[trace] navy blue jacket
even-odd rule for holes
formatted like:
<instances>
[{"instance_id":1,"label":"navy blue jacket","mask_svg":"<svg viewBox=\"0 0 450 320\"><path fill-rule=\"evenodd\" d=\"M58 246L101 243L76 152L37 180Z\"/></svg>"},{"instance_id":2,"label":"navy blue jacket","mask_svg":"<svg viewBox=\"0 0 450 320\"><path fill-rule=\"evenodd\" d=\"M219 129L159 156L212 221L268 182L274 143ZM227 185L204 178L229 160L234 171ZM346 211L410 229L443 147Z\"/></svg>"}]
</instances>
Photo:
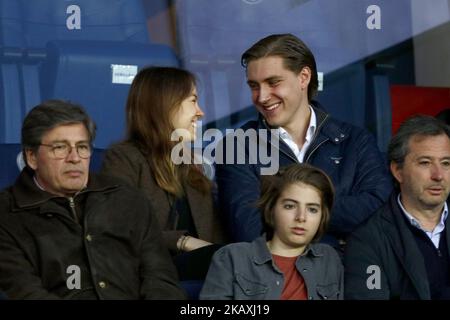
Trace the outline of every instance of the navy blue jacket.
<instances>
[{"instance_id":1,"label":"navy blue jacket","mask_svg":"<svg viewBox=\"0 0 450 320\"><path fill-rule=\"evenodd\" d=\"M381 300L395 299L410 300L430 300L431 296L426 267L423 256L397 202L398 193L393 192L388 202L382 207L367 221L357 228L348 241L345 253L344 265L345 269L345 299L351 299L366 300L370 299ZM450 219L447 218L445 224L447 247L450 248ZM379 282L374 279L379 275ZM374 285L369 288L368 283Z\"/></svg>"},{"instance_id":2,"label":"navy blue jacket","mask_svg":"<svg viewBox=\"0 0 450 320\"><path fill-rule=\"evenodd\" d=\"M336 239L343 239L358 225L367 218L386 201L392 190L392 178L387 169L386 162L377 147L373 136L363 129L336 120L317 107L318 103L314 102L313 107L316 114L317 126L313 139L305 155L304 162L311 164L323 170L332 178L336 191L335 204L333 208L328 233L322 240L336 246ZM216 175L219 191L220 208L228 228L228 233L234 242L245 241L252 241L262 233L262 224L260 212L255 205L260 195L260 169L271 165L262 165L260 156L255 160L249 153L255 143L260 147L270 150L271 136L267 140L259 138L255 141L245 140L245 164L216 164ZM279 159L280 167L299 162L290 148L280 139L279 144ZM242 126L242 130L255 129L269 129L261 117L258 121L251 121ZM235 159L238 153L235 149ZM239 148L237 143L234 148Z\"/></svg>"}]
</instances>

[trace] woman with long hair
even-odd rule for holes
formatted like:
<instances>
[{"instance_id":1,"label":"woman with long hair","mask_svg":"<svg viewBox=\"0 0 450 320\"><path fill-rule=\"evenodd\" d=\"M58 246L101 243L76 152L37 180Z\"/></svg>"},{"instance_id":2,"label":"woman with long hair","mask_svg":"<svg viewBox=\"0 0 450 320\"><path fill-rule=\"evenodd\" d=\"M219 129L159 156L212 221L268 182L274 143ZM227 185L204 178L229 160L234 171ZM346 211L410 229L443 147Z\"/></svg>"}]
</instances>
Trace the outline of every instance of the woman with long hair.
<instances>
[{"instance_id":1,"label":"woman with long hair","mask_svg":"<svg viewBox=\"0 0 450 320\"><path fill-rule=\"evenodd\" d=\"M205 275L209 265L209 259L218 246L214 245L224 242L224 236L217 212L214 207L212 192L213 184L203 174L201 168L191 162L178 164L171 158L172 152L177 145L185 145L195 139L197 121L204 115L198 104L195 76L187 70L170 67L147 67L138 72L131 85L126 106L127 126L127 135L126 140L113 146L106 151L101 173L113 175L121 178L129 184L143 190L152 204L156 215L160 223L166 245L173 255L182 280L201 278ZM187 154L189 146L185 146Z\"/></svg>"}]
</instances>

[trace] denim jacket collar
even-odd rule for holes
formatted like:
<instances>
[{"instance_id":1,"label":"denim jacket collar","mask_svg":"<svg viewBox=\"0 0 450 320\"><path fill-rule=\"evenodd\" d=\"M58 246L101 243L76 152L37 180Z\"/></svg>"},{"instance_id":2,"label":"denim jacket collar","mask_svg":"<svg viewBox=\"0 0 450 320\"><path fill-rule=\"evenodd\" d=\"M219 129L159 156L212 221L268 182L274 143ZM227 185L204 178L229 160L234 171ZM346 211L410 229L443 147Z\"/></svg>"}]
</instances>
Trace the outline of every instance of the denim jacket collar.
<instances>
[{"instance_id":1,"label":"denim jacket collar","mask_svg":"<svg viewBox=\"0 0 450 320\"><path fill-rule=\"evenodd\" d=\"M252 250L254 253L253 257L253 261L257 264L264 264L272 260L272 255L267 246L266 242L266 238L265 234L252 241L252 246L253 246ZM302 256L315 257L322 257L323 253L320 247L313 244L309 244Z\"/></svg>"}]
</instances>

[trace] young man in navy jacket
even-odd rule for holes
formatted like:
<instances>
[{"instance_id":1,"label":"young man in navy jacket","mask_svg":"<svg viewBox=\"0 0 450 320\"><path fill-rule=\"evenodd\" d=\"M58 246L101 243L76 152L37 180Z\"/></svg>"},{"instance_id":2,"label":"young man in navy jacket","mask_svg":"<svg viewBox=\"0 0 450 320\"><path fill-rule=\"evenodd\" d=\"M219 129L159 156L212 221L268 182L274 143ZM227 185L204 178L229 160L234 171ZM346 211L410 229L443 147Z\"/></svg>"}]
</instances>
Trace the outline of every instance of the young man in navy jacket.
<instances>
[{"instance_id":1,"label":"young man in navy jacket","mask_svg":"<svg viewBox=\"0 0 450 320\"><path fill-rule=\"evenodd\" d=\"M253 102L260 114L259 120L247 122L241 129L247 132L254 130L260 133L262 129L271 130L269 136L257 135L256 140L248 139L234 150L238 157L242 155L245 161L220 164L218 161L216 170L220 205L233 241L251 241L260 235L262 228L260 214L255 204L260 192L260 176L263 168L268 166L262 161L261 154L255 154L255 145L260 149L271 150L270 156L276 166L282 167L297 162L306 162L322 169L330 176L336 189L336 202L332 212L330 228L323 241L336 246L358 225L369 216L386 201L392 189L392 181L383 158L376 145L374 138L364 130L334 119L322 109L318 102L311 101L317 91L318 85L316 65L313 54L301 40L290 34L270 35L257 42L242 55L242 65L246 68L247 82L250 88ZM215 153L231 153L226 147L230 143L223 143ZM236 149L242 147L241 151Z\"/></svg>"}]
</instances>

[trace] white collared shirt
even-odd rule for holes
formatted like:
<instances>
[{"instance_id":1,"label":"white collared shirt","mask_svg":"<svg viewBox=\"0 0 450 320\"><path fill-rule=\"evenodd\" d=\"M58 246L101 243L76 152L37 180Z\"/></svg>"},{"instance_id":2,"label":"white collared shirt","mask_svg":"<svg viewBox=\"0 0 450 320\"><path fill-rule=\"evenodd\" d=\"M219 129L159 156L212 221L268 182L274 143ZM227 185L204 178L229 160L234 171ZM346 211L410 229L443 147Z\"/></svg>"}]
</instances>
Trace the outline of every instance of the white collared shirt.
<instances>
[{"instance_id":1,"label":"white collared shirt","mask_svg":"<svg viewBox=\"0 0 450 320\"><path fill-rule=\"evenodd\" d=\"M412 215L408 213L404 207L401 202L400 194L399 193L397 200L400 207L407 218L411 225L422 231L426 233L437 249L439 248L439 243L441 234L445 228L445 222L447 218L448 214L448 207L446 202L444 202L444 206L440 221L432 231L427 231L423 229L418 221Z\"/></svg>"},{"instance_id":2,"label":"white collared shirt","mask_svg":"<svg viewBox=\"0 0 450 320\"><path fill-rule=\"evenodd\" d=\"M33 174L33 179L35 184L40 190L45 191L47 190L43 189L45 188L41 186L37 180L36 176L34 175Z\"/></svg>"},{"instance_id":3,"label":"white collared shirt","mask_svg":"<svg viewBox=\"0 0 450 320\"><path fill-rule=\"evenodd\" d=\"M291 136L283 127L278 128L280 137L289 147L293 152L296 157L301 164L304 160L306 151L311 143L317 126L317 122L315 113L312 107L309 106L311 111L310 122L306 133L304 145L300 149Z\"/></svg>"}]
</instances>

